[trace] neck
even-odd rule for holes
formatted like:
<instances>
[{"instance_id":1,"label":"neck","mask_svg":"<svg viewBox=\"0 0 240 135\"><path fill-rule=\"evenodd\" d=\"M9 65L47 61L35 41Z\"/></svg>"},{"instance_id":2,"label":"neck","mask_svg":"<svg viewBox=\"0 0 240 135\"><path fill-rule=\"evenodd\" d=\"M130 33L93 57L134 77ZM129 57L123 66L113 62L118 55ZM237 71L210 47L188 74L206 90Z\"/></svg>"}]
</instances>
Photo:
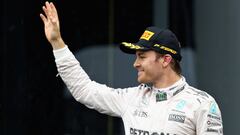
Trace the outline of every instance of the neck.
<instances>
[{"instance_id":1,"label":"neck","mask_svg":"<svg viewBox=\"0 0 240 135\"><path fill-rule=\"evenodd\" d=\"M171 73L164 74L164 75L160 77L162 78L157 79L159 80L154 83L153 84L154 87L157 88L165 88L170 86L177 82L177 81L181 79L181 76L176 74L175 72L171 72Z\"/></svg>"}]
</instances>

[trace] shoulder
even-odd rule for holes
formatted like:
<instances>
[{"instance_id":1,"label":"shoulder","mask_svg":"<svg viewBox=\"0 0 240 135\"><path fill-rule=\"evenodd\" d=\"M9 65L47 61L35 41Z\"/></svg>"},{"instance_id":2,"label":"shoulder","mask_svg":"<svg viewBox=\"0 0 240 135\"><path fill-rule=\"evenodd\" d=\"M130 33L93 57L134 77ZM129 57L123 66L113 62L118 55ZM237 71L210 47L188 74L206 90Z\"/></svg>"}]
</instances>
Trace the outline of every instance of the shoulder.
<instances>
[{"instance_id":1,"label":"shoulder","mask_svg":"<svg viewBox=\"0 0 240 135\"><path fill-rule=\"evenodd\" d=\"M202 90L200 90L190 86L187 91L188 91L191 96L192 94L193 99L198 102L196 108L196 113L199 113L197 114L202 115L204 113L206 113L208 118L215 118L219 120L221 120L221 111L217 102L213 96L212 96L208 93Z\"/></svg>"},{"instance_id":2,"label":"shoulder","mask_svg":"<svg viewBox=\"0 0 240 135\"><path fill-rule=\"evenodd\" d=\"M206 92L206 91L198 89L194 87L190 86L188 86L185 91L186 96L187 94L188 99L190 99L197 104L199 104L199 106L201 106L205 104L212 104L212 103L216 104L216 102L213 96Z\"/></svg>"}]
</instances>

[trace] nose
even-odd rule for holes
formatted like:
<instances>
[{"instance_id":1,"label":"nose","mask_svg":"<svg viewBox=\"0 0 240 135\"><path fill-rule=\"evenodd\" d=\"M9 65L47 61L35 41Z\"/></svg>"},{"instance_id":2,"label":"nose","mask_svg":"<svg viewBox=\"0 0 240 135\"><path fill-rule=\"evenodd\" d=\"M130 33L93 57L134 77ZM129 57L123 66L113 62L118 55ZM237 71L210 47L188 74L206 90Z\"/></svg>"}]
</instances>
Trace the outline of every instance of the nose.
<instances>
[{"instance_id":1,"label":"nose","mask_svg":"<svg viewBox=\"0 0 240 135\"><path fill-rule=\"evenodd\" d=\"M136 68L137 68L141 65L140 64L137 59L137 57L134 63L133 62L133 67Z\"/></svg>"}]
</instances>

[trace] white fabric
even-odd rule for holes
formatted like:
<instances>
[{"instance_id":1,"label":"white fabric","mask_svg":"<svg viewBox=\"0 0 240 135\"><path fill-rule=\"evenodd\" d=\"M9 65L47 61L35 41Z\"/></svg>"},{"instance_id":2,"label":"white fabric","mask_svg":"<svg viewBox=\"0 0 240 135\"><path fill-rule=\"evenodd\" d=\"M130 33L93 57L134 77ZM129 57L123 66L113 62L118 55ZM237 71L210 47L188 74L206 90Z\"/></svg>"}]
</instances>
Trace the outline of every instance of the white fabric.
<instances>
[{"instance_id":1,"label":"white fabric","mask_svg":"<svg viewBox=\"0 0 240 135\"><path fill-rule=\"evenodd\" d=\"M58 72L75 99L85 105L89 108L94 109L102 113L114 116L121 117L124 123L125 135L223 135L223 128L221 114L220 110L214 98L205 92L196 89L188 85L184 78L184 77L170 87L163 89L159 89L142 84L136 87L122 88L111 88L103 84L92 81L82 68L79 63L71 52L66 45L66 47L60 50L54 50L54 54ZM167 99L162 101L156 101L156 95L160 92L166 92Z\"/></svg>"}]
</instances>

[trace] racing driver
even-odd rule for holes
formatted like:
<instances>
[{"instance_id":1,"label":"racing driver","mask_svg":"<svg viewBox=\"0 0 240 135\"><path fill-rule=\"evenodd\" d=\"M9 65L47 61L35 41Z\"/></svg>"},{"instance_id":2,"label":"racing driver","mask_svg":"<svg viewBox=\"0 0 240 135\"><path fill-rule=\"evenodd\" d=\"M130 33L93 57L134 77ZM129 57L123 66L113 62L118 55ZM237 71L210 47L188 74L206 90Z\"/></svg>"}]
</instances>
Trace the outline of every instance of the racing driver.
<instances>
[{"instance_id":1,"label":"racing driver","mask_svg":"<svg viewBox=\"0 0 240 135\"><path fill-rule=\"evenodd\" d=\"M124 125L125 135L223 135L223 129L221 113L217 103L213 97L207 93L190 86L185 79L181 72L180 62L182 58L181 55L181 47L179 42L174 33L167 29L160 29L153 26L147 27L139 39L138 43L132 43L124 42L120 44L120 48L123 52L136 55L136 59L133 65L137 69L139 86L126 88L112 88L91 80L73 54L65 44L61 36L58 16L57 11L53 3L46 2L43 8L44 14L39 14L44 24L46 38L50 43L53 49L56 65L59 73L64 82L75 99L89 108L94 109L101 113L122 118Z\"/></svg>"}]
</instances>

